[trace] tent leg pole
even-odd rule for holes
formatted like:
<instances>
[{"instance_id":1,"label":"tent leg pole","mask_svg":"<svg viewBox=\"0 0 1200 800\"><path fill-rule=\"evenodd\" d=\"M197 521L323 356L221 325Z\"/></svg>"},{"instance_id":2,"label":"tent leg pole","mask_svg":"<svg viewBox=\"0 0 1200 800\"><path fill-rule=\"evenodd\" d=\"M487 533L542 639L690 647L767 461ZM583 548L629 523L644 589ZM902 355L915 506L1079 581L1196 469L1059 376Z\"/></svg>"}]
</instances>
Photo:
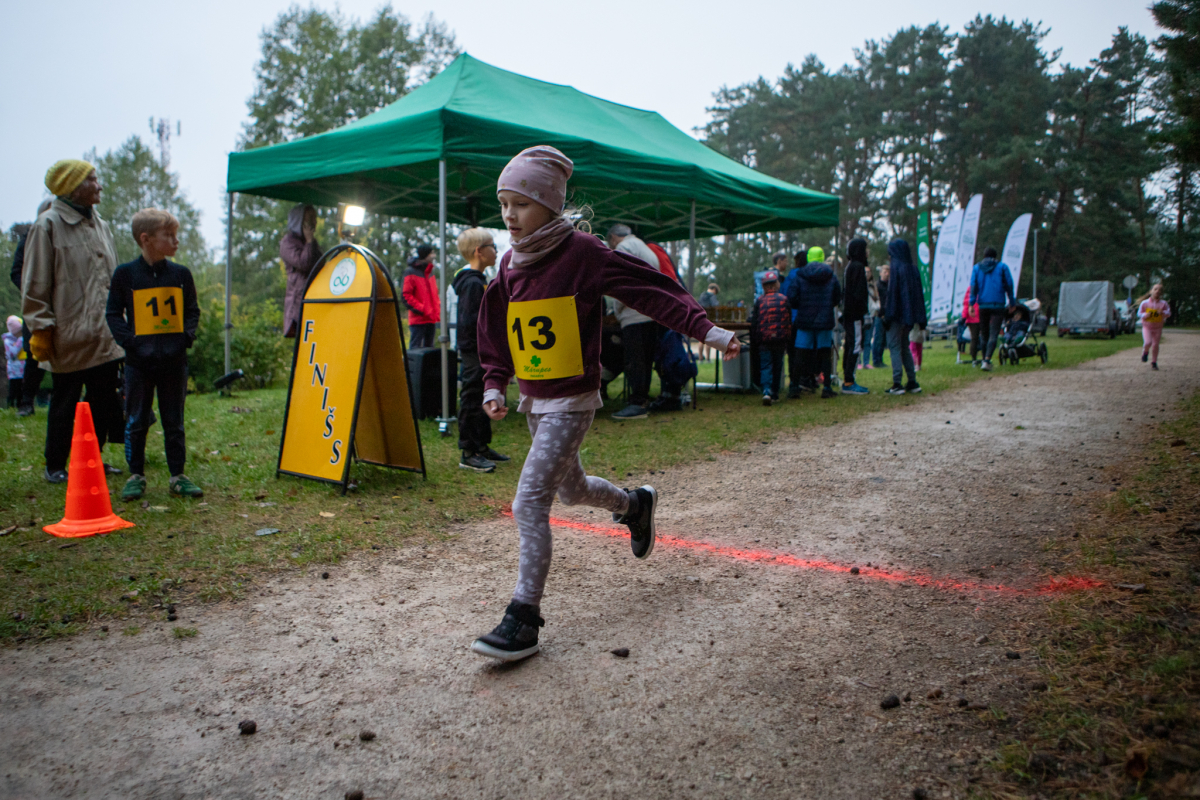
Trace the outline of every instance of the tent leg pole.
<instances>
[{"instance_id":1,"label":"tent leg pole","mask_svg":"<svg viewBox=\"0 0 1200 800\"><path fill-rule=\"evenodd\" d=\"M234 193L230 192L227 195L227 232L225 278L224 341L224 374L232 373L231 352L232 319L231 314L232 288L231 284L232 276L233 230Z\"/></svg>"},{"instance_id":2,"label":"tent leg pole","mask_svg":"<svg viewBox=\"0 0 1200 800\"><path fill-rule=\"evenodd\" d=\"M440 280L439 293L441 310L440 319L440 332L442 391L442 413L438 420L438 431L443 436L448 435L450 422L454 421L449 418L450 384L448 349L449 349L448 322L446 311L446 294L447 290L446 269L447 180L446 163L443 158L439 163L439 270Z\"/></svg>"},{"instance_id":3,"label":"tent leg pole","mask_svg":"<svg viewBox=\"0 0 1200 800\"><path fill-rule=\"evenodd\" d=\"M696 204L694 198L691 202L689 232L689 258L688 281L688 291L694 294L696 272L697 268L696 257Z\"/></svg>"}]
</instances>

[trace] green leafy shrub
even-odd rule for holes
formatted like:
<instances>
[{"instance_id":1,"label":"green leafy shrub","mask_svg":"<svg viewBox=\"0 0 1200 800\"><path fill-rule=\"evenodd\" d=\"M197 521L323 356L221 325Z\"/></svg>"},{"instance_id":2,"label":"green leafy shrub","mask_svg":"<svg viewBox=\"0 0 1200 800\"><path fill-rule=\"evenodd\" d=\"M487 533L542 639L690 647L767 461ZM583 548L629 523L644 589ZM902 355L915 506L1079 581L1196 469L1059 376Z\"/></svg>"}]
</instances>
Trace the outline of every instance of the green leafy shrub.
<instances>
[{"instance_id":1,"label":"green leafy shrub","mask_svg":"<svg viewBox=\"0 0 1200 800\"><path fill-rule=\"evenodd\" d=\"M255 388L269 387L285 377L290 367L293 341L282 336L282 311L273 299L242 305L235 296L233 310L232 369L244 369L246 376L243 386ZM212 391L213 381L224 375L224 305L222 299L210 299L202 313L196 341L189 355L189 370L198 392Z\"/></svg>"}]
</instances>

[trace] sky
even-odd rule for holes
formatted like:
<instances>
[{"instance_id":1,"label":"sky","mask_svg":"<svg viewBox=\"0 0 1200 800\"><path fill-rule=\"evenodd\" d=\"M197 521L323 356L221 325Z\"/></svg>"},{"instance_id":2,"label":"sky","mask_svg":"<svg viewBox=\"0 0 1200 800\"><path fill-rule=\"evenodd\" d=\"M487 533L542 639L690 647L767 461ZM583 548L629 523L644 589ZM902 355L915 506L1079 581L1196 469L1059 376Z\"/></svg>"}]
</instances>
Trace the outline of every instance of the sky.
<instances>
[{"instance_id":1,"label":"sky","mask_svg":"<svg viewBox=\"0 0 1200 800\"><path fill-rule=\"evenodd\" d=\"M1082 65L1098 55L1121 25L1152 39L1160 35L1144 0L1000 0L984 5L952 0L843 0L837 2L802 0L692 0L685 2L614 0L599 4L532 4L475 0L395 0L393 8L417 23L431 13L451 28L461 49L495 66L575 88L615 102L656 111L689 134L707 122L714 91L764 77L772 79L813 52L830 68L848 63L865 40L885 38L902 27L938 22L957 32L978 13L1039 22L1050 31L1044 43L1048 51L1061 50L1061 62ZM0 227L31 218L44 195L43 174L55 160L114 149L135 133L155 145L149 119L167 118L182 127L171 143L171 165L188 197L202 211L202 232L210 247L222 247L226 161L246 120L262 32L291 4L285 0L207 0L203 3L60 0L54 3L21 3L0 1L0 30L7 31L0 53L0 89L8 100L0 133ZM366 20L384 3L379 0L320 1L312 4Z\"/></svg>"}]
</instances>

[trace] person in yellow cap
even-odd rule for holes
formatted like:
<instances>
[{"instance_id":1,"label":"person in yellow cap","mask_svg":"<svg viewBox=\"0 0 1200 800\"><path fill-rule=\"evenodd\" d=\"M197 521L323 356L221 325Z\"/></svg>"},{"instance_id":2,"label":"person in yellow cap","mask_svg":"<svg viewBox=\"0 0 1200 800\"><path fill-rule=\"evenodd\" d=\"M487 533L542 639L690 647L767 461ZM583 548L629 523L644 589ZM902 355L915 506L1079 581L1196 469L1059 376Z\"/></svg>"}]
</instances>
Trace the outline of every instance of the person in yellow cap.
<instances>
[{"instance_id":1,"label":"person in yellow cap","mask_svg":"<svg viewBox=\"0 0 1200 800\"><path fill-rule=\"evenodd\" d=\"M53 385L47 426L45 479L53 484L65 482L76 406L85 387L101 449L124 425L120 398L119 368L123 353L108 328L105 312L111 278L116 266L115 243L110 228L95 209L103 190L92 163L68 158L57 162L46 172L45 185L55 196L49 209L36 220L26 240L22 281L22 313L30 332L30 351L41 365L52 373ZM121 470L105 464L106 473L119 474Z\"/></svg>"}]
</instances>

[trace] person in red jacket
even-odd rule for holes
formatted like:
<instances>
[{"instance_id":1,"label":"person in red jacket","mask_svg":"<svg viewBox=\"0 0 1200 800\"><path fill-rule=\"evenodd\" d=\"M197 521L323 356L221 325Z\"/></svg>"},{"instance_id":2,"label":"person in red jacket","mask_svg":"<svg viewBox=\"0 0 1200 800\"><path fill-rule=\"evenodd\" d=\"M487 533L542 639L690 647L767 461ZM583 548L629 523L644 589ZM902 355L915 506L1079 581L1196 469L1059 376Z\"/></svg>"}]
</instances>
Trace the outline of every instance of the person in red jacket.
<instances>
[{"instance_id":1,"label":"person in red jacket","mask_svg":"<svg viewBox=\"0 0 1200 800\"><path fill-rule=\"evenodd\" d=\"M440 320L440 302L436 277L434 277L433 253L434 249L428 245L421 245L417 251L417 256L409 262L402 279L402 297L408 309L408 323L410 331L409 349L431 347L435 345L435 329Z\"/></svg>"},{"instance_id":2,"label":"person in red jacket","mask_svg":"<svg viewBox=\"0 0 1200 800\"><path fill-rule=\"evenodd\" d=\"M982 363L977 356L982 348L980 320L980 316L978 303L972 301L970 286L964 294L963 319L970 333L970 346L971 364L976 367L980 367ZM962 363L960 350L958 356L958 363Z\"/></svg>"}]
</instances>

